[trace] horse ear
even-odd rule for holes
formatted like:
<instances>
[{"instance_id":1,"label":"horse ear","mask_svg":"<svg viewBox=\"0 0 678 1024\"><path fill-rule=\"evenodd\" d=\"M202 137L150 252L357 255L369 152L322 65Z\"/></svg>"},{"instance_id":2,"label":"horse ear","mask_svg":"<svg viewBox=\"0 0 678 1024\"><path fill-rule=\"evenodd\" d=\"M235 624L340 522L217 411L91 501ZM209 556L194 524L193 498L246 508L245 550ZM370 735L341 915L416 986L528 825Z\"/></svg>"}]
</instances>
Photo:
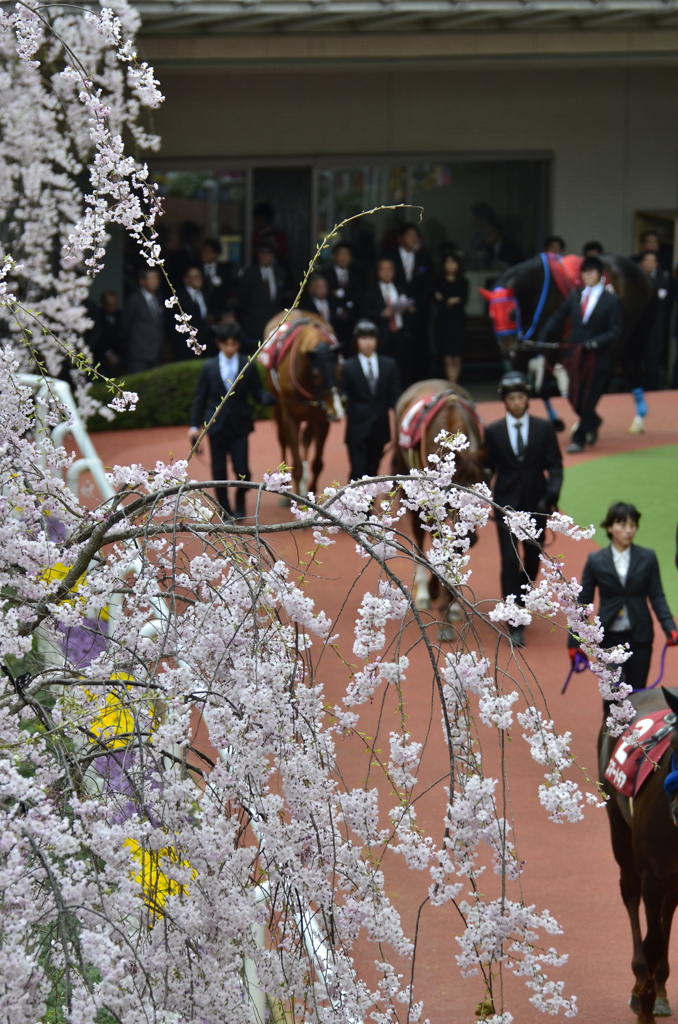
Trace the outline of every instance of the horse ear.
<instances>
[{"instance_id":1,"label":"horse ear","mask_svg":"<svg viewBox=\"0 0 678 1024\"><path fill-rule=\"evenodd\" d=\"M493 298L493 293L486 289L478 287L478 291L482 297L489 301Z\"/></svg>"},{"instance_id":2,"label":"horse ear","mask_svg":"<svg viewBox=\"0 0 678 1024\"><path fill-rule=\"evenodd\" d=\"M662 686L662 692L666 703L670 709L674 714L678 715L678 696L673 692L665 687Z\"/></svg>"}]
</instances>

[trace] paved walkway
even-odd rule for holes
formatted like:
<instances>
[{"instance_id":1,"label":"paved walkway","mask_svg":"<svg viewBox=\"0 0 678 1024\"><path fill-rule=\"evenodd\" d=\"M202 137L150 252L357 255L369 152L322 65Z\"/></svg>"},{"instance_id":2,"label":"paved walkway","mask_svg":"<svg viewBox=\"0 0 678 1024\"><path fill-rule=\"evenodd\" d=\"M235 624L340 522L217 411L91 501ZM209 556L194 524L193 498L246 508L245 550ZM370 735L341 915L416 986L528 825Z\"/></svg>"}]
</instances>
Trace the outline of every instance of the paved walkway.
<instances>
[{"instance_id":1,"label":"paved walkway","mask_svg":"<svg viewBox=\"0 0 678 1024\"><path fill-rule=\"evenodd\" d=\"M548 822L536 799L541 774L516 729L507 751L519 857L526 862L521 888L525 899L551 911L562 924L564 935L544 941L569 954L569 965L551 974L579 997L581 1021L591 1024L632 1021L627 1005L632 984L630 931L618 891L617 870L611 854L605 811L589 810L583 824L556 826ZM508 644L499 644L497 667L511 673L522 688L542 691L558 728L570 730L580 765L596 779L595 744L601 717L600 701L591 674L575 677L565 697L559 692L569 664L563 634L542 621L528 628L526 655L530 666L509 660ZM415 976L415 998L425 999L424 1015L434 1024L464 1024L473 1020L473 1008L483 992L477 979L461 980L454 959L458 922L451 907L436 910L426 905L421 914ZM429 733L419 776L423 794L416 807L422 825L439 838L445 798L443 787L446 753L424 653L419 647L409 652L411 663L404 689L411 732L417 738ZM678 442L678 393L651 394L647 434L633 437L626 432L634 411L629 396L605 396L601 411L605 422L598 447L582 456L566 456L566 462ZM353 554L353 545L345 539L322 553L322 576L309 583L318 605L337 616L346 631L374 572ZM158 459L187 456L186 430L169 428L142 432L98 434L93 439L105 463L140 462L149 467ZM408 932L412 933L427 889L427 876L406 871L400 859L392 855L384 862L389 893L401 912ZM498 551L494 527L488 526L472 554L472 586L477 599L490 599L498 594ZM388 751L388 736L396 709L390 693L364 709L361 727L380 748ZM253 476L257 478L280 461L272 423L259 424L251 442ZM358 785L368 779L370 759L357 739L338 742L339 762L347 784ZM348 469L340 424L331 429L322 481L345 480ZM320 662L329 703L338 702L346 680L346 665L328 656ZM557 537L551 549L564 556L567 575L579 574L592 543L575 543ZM499 766L495 735L484 729L483 745L486 768L492 774ZM532 1024L545 1019L520 995L514 1015L517 1024ZM375 945L358 949L357 964L369 973L369 962L379 955ZM286 538L281 543L282 552L294 562L305 547ZM265 518L285 515L274 496L265 496ZM488 422L503 411L498 402L481 405L481 414ZM209 480L209 465L203 456L194 462L194 476ZM671 678L678 672L678 652L669 652L668 669ZM494 651L494 635L483 626L479 636ZM669 980L669 994L678 1005L678 984ZM567 423L573 422L564 402L556 402ZM660 648L657 643L651 674L656 677ZM396 801L384 791L384 808ZM487 874L487 892L493 891L494 880ZM403 646L415 638L414 633L406 632ZM678 952L674 946L672 959L678 970ZM541 415L540 403L534 402L532 411ZM523 988L508 982L509 991Z\"/></svg>"}]
</instances>

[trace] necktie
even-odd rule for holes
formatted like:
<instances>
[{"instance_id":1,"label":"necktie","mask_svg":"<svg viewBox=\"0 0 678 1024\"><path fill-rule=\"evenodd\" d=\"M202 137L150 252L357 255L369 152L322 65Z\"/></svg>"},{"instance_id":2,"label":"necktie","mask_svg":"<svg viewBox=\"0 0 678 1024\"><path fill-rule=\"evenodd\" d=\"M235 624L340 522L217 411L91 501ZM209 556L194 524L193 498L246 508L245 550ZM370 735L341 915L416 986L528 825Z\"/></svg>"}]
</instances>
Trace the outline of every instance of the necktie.
<instances>
[{"instance_id":1,"label":"necktie","mask_svg":"<svg viewBox=\"0 0 678 1024\"><path fill-rule=\"evenodd\" d=\"M590 292L586 294L582 294L582 298L580 307L581 313L582 323L584 320L590 296Z\"/></svg>"},{"instance_id":2,"label":"necktie","mask_svg":"<svg viewBox=\"0 0 678 1024\"><path fill-rule=\"evenodd\" d=\"M367 371L367 378L369 387L372 395L376 395L377 382L373 367L372 360L368 358Z\"/></svg>"},{"instance_id":3,"label":"necktie","mask_svg":"<svg viewBox=\"0 0 678 1024\"><path fill-rule=\"evenodd\" d=\"M522 433L522 425L519 421L515 423L516 435L516 440L517 456L520 461L524 458L525 450L525 445Z\"/></svg>"}]
</instances>

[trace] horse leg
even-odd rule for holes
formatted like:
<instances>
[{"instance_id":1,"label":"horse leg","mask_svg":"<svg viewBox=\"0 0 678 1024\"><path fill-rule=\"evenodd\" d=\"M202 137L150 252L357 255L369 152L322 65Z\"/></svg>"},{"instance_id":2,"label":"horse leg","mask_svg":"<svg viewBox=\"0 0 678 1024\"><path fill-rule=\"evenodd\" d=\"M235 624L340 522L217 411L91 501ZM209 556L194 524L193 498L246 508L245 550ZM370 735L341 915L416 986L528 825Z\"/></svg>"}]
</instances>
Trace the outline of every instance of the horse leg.
<instances>
[{"instance_id":1,"label":"horse leg","mask_svg":"<svg viewBox=\"0 0 678 1024\"><path fill-rule=\"evenodd\" d=\"M642 387L637 387L632 389L632 394L635 404L635 416L629 429L629 433L634 434L639 434L644 432L645 428L645 419L648 411L644 396L644 392Z\"/></svg>"},{"instance_id":2,"label":"horse leg","mask_svg":"<svg viewBox=\"0 0 678 1024\"><path fill-rule=\"evenodd\" d=\"M638 994L640 1009L638 1020L639 1024L655 1024L654 1009L656 994L655 974L663 957L667 956L662 917L663 893L657 879L647 871L642 877L642 894L647 924L647 932L642 944L642 949L646 965L645 978Z\"/></svg>"},{"instance_id":3,"label":"horse leg","mask_svg":"<svg viewBox=\"0 0 678 1024\"><path fill-rule=\"evenodd\" d=\"M292 476L294 485L294 489L297 494L301 494L301 485L303 468L300 450L300 428L298 423L291 417L287 417L287 425L286 436L289 449L290 448L292 467Z\"/></svg>"},{"instance_id":4,"label":"horse leg","mask_svg":"<svg viewBox=\"0 0 678 1024\"><path fill-rule=\"evenodd\" d=\"M311 472L310 489L315 495L319 477L324 465L323 456L324 447L329 431L329 420L323 418L314 425L313 433L315 442L314 447L314 456L311 466Z\"/></svg>"},{"instance_id":5,"label":"horse leg","mask_svg":"<svg viewBox=\"0 0 678 1024\"><path fill-rule=\"evenodd\" d=\"M415 578L414 601L415 608L420 611L428 611L431 607L431 597L429 589L429 575L428 571L424 565L418 564L416 569Z\"/></svg>"},{"instance_id":6,"label":"horse leg","mask_svg":"<svg viewBox=\"0 0 678 1024\"><path fill-rule=\"evenodd\" d=\"M620 888L631 926L633 948L632 969L636 979L629 1005L634 1012L639 1013L640 1009L639 996L647 975L647 967L643 950L639 910L641 894L641 883L633 855L631 830L624 819L615 801L612 797L608 802L607 807L613 852L620 871Z\"/></svg>"},{"instance_id":7,"label":"horse leg","mask_svg":"<svg viewBox=\"0 0 678 1024\"><path fill-rule=\"evenodd\" d=\"M655 1016L671 1016L672 1013L666 992L666 984L669 974L668 954L672 921L677 903L675 899L665 900L662 913L662 929L664 944L663 952L655 974L655 985L656 993L653 1011Z\"/></svg>"}]
</instances>

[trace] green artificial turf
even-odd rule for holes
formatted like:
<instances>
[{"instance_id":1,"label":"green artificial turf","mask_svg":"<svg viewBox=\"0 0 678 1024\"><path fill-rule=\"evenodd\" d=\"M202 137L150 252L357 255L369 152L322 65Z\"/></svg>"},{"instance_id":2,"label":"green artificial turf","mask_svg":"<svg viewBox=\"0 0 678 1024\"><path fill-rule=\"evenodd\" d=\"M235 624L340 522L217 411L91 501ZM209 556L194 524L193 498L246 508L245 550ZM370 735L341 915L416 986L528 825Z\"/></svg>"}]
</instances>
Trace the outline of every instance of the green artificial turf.
<instances>
[{"instance_id":1,"label":"green artificial turf","mask_svg":"<svg viewBox=\"0 0 678 1024\"><path fill-rule=\"evenodd\" d=\"M607 542L606 534L599 526L610 504L616 501L625 501L634 504L642 514L636 541L639 545L653 548L657 553L665 592L674 617L678 617L678 572L675 565L676 527L678 520L678 444L645 449L603 457L571 466L566 470L560 502L561 511L571 516L581 525L587 526L592 523L597 527L595 542L603 547Z\"/></svg>"}]
</instances>

